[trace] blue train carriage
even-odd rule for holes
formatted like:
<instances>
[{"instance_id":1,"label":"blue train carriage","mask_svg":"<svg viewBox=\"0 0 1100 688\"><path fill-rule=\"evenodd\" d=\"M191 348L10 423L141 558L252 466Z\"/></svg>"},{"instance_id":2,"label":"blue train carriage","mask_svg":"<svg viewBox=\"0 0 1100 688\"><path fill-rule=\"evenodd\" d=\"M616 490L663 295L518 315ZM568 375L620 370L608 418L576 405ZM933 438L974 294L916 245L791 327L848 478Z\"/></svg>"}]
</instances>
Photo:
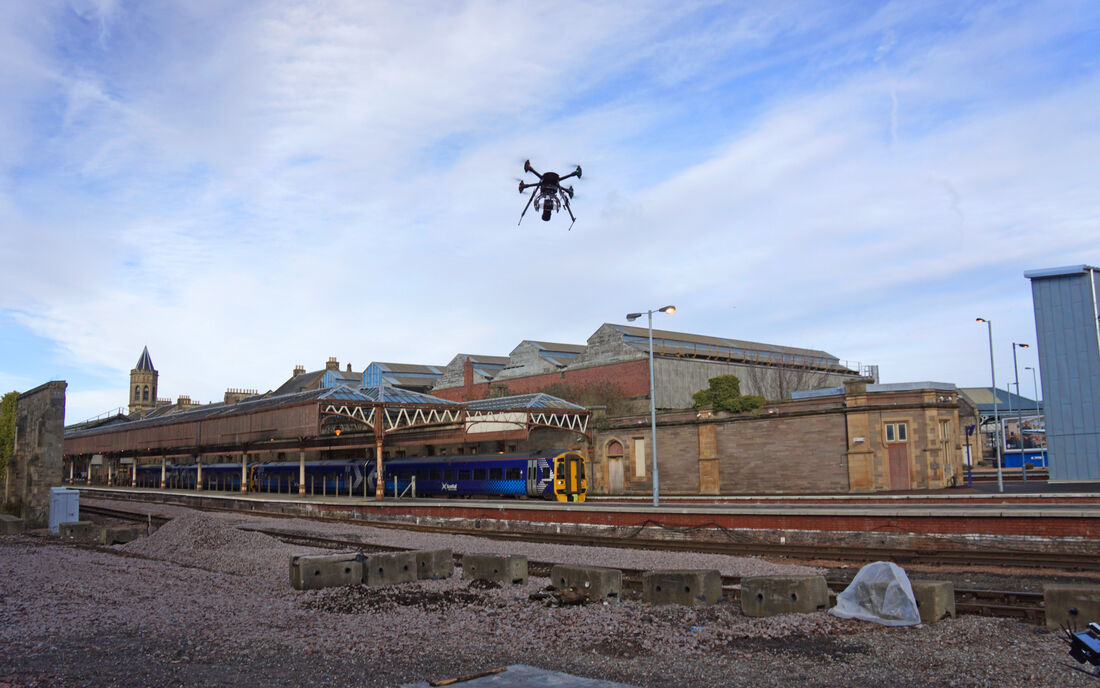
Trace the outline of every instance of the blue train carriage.
<instances>
[{"instance_id":1,"label":"blue train carriage","mask_svg":"<svg viewBox=\"0 0 1100 688\"><path fill-rule=\"evenodd\" d=\"M559 501L585 501L587 486L583 456L573 451L527 452L525 453L391 459L385 462L384 471L385 490L388 494L409 492L415 475L415 496L507 496L519 498L540 498Z\"/></svg>"},{"instance_id":2,"label":"blue train carriage","mask_svg":"<svg viewBox=\"0 0 1100 688\"><path fill-rule=\"evenodd\" d=\"M310 495L357 496L374 493L373 460L322 460L305 462L305 491ZM299 488L300 464L297 460L283 462L255 463L249 465L249 492L297 493ZM372 475L368 479L368 470Z\"/></svg>"}]
</instances>

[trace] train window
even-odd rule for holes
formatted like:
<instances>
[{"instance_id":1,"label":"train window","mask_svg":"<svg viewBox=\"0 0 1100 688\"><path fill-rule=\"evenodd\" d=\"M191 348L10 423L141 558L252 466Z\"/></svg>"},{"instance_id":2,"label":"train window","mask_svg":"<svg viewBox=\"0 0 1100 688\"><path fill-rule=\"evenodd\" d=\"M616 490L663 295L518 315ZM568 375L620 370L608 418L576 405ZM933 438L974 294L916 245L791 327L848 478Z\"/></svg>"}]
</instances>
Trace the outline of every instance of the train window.
<instances>
[{"instance_id":1,"label":"train window","mask_svg":"<svg viewBox=\"0 0 1100 688\"><path fill-rule=\"evenodd\" d=\"M429 474L429 479L433 481L441 480L442 475L441 470L437 469L430 469Z\"/></svg>"},{"instance_id":2,"label":"train window","mask_svg":"<svg viewBox=\"0 0 1100 688\"><path fill-rule=\"evenodd\" d=\"M471 473L470 469L459 469L457 472L457 480L471 480Z\"/></svg>"},{"instance_id":3,"label":"train window","mask_svg":"<svg viewBox=\"0 0 1100 688\"><path fill-rule=\"evenodd\" d=\"M415 473L417 481L425 481L427 478L427 470L417 470Z\"/></svg>"},{"instance_id":4,"label":"train window","mask_svg":"<svg viewBox=\"0 0 1100 688\"><path fill-rule=\"evenodd\" d=\"M521 479L521 472L520 468L516 467L509 467L506 471L506 479L511 480L517 480Z\"/></svg>"},{"instance_id":5,"label":"train window","mask_svg":"<svg viewBox=\"0 0 1100 688\"><path fill-rule=\"evenodd\" d=\"M473 480L484 481L486 478L486 468L474 468L473 471Z\"/></svg>"},{"instance_id":6,"label":"train window","mask_svg":"<svg viewBox=\"0 0 1100 688\"><path fill-rule=\"evenodd\" d=\"M503 469L498 467L499 468L490 468L488 472L488 480L501 480L503 476Z\"/></svg>"},{"instance_id":7,"label":"train window","mask_svg":"<svg viewBox=\"0 0 1100 688\"><path fill-rule=\"evenodd\" d=\"M445 469L443 475L444 480L453 482L456 478L456 471L453 469Z\"/></svg>"},{"instance_id":8,"label":"train window","mask_svg":"<svg viewBox=\"0 0 1100 688\"><path fill-rule=\"evenodd\" d=\"M406 481L411 481L412 473L407 471L404 471L399 474L399 480Z\"/></svg>"}]
</instances>

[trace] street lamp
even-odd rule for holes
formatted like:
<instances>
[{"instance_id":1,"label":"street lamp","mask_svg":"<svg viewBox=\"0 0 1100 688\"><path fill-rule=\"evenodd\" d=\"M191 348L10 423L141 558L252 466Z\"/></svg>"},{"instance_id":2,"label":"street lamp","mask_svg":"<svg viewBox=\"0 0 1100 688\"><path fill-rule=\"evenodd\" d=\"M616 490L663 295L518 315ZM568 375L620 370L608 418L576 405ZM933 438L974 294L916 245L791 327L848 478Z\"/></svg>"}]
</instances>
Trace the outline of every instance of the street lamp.
<instances>
[{"instance_id":1,"label":"street lamp","mask_svg":"<svg viewBox=\"0 0 1100 688\"><path fill-rule=\"evenodd\" d=\"M991 322L985 318L978 317L975 321L986 323L989 335L990 362L991 366L992 388L994 403L994 416L995 428L994 432L995 456L997 467L998 492L1004 492L1003 481L1000 438L1000 425L998 411L998 402L992 341Z\"/></svg>"},{"instance_id":2,"label":"street lamp","mask_svg":"<svg viewBox=\"0 0 1100 688\"><path fill-rule=\"evenodd\" d=\"M1017 405L1019 444L1021 461L1021 468L1023 480L1026 482L1027 478L1026 469L1026 457L1024 449L1024 438L1022 418L1022 402ZM1018 369L1016 352L1017 348L1028 348L1029 344L1012 342L1014 369L1016 381L1017 396L1020 396L1020 390L1018 378Z\"/></svg>"},{"instance_id":3,"label":"street lamp","mask_svg":"<svg viewBox=\"0 0 1100 688\"><path fill-rule=\"evenodd\" d=\"M657 309L645 311L648 316L649 356L649 373L651 409L652 467L652 484L653 506L659 506L659 485L657 455L656 420L655 411L654 376L653 367L653 339L652 316L655 311L670 314L675 312L675 306L670 305ZM642 316L642 312L627 314L626 319L631 322Z\"/></svg>"},{"instance_id":4,"label":"street lamp","mask_svg":"<svg viewBox=\"0 0 1100 688\"><path fill-rule=\"evenodd\" d=\"M1033 377L1033 389L1037 422L1041 415L1037 387L1036 368L1027 365L1024 370L1031 370Z\"/></svg>"}]
</instances>

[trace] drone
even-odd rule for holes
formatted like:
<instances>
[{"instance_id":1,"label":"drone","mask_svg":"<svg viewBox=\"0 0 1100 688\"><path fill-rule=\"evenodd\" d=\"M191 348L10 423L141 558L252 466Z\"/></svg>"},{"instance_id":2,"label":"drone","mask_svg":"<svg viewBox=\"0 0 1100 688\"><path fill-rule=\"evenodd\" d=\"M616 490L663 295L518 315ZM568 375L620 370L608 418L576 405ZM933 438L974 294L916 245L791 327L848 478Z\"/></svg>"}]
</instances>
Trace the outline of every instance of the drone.
<instances>
[{"instance_id":1,"label":"drone","mask_svg":"<svg viewBox=\"0 0 1100 688\"><path fill-rule=\"evenodd\" d=\"M560 175L553 172L540 173L532 167L528 159L524 164L524 172L532 173L538 177L538 182L527 183L520 179L518 187L521 194L528 188L534 188L522 213L518 224L522 223L524 215L533 203L536 210L542 210L542 221L550 221L553 212L558 212L563 205L571 218L570 230L576 219L571 210L569 199L573 197L574 191L572 187L563 187L561 182L575 175L578 179L582 177L582 168L578 165L574 171L564 175Z\"/></svg>"}]
</instances>

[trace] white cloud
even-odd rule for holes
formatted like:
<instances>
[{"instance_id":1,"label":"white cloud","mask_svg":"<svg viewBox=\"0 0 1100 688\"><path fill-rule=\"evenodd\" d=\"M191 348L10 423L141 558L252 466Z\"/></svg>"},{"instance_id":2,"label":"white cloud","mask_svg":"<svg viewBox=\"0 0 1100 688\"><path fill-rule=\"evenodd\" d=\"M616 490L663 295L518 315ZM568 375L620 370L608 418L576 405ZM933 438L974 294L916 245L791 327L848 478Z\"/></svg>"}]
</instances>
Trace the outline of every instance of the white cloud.
<instances>
[{"instance_id":1,"label":"white cloud","mask_svg":"<svg viewBox=\"0 0 1100 688\"><path fill-rule=\"evenodd\" d=\"M1100 260L1093 238L1100 139L1095 61L1051 80L1045 52L1077 23L1047 10L929 12L909 3L889 4L860 19L858 8L732 9L726 6L576 4L539 8L477 2L452 5L271 2L247 7L189 4L166 16L108 2L80 10L97 27L90 43L69 27L76 58L51 52L46 32L26 31L0 63L5 86L0 118L14 133L0 151L0 271L19 277L0 297L28 329L57 343L80 365L115 370L121 383L145 343L161 371L161 394L214 400L229 386L273 388L299 363L317 369L330 354L361 369L372 359L444 363L459 351L504 354L524 338L581 342L603 322L674 300L681 310L662 327L821 348L844 357L880 364L891 379L934 378L980 385L981 341L972 334L973 310L980 306L1007 336L1026 337L1031 318L1023 269ZM543 224L533 211L516 227L524 201L513 186L526 156L543 169L585 165L573 205L579 221L570 233L565 214ZM70 389L75 404L106 401L91 390ZM35 24L26 9L13 18L15 27ZM30 115L45 108L53 114L45 124Z\"/></svg>"}]
</instances>

